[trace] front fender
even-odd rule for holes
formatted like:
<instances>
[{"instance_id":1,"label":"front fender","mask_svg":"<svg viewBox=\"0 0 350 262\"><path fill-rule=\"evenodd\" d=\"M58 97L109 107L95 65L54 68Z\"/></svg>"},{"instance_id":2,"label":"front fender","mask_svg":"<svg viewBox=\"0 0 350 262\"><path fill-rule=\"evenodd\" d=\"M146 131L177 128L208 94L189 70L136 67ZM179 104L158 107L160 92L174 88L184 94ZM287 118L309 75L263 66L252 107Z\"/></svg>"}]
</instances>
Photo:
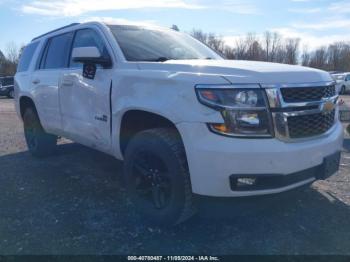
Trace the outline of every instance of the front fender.
<instances>
[{"instance_id":1,"label":"front fender","mask_svg":"<svg viewBox=\"0 0 350 262\"><path fill-rule=\"evenodd\" d=\"M162 116L166 118L175 124L183 122L221 122L222 118L219 112L204 106L199 103L195 92L195 85L200 84L230 84L226 79L216 75L206 75L195 73L174 73L163 71L129 70L120 75L119 71L113 82L113 87L111 100L112 104L113 136L116 140L114 143L115 153L117 158L121 158L119 142L120 127L123 115L130 110L142 110Z\"/></svg>"}]
</instances>

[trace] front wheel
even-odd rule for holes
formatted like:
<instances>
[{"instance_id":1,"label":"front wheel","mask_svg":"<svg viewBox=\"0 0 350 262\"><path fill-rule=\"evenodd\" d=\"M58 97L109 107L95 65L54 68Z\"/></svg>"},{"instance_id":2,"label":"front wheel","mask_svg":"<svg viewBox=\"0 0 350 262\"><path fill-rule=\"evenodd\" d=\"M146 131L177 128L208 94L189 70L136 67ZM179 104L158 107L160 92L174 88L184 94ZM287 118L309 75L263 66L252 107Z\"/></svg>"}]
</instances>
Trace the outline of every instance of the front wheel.
<instances>
[{"instance_id":1,"label":"front wheel","mask_svg":"<svg viewBox=\"0 0 350 262\"><path fill-rule=\"evenodd\" d=\"M26 109L23 115L24 131L26 142L29 150L31 154L37 157L44 157L50 155L54 152L57 142L57 137L53 135L46 133L43 128L41 124L38 116L35 110L31 107Z\"/></svg>"},{"instance_id":2,"label":"front wheel","mask_svg":"<svg viewBox=\"0 0 350 262\"><path fill-rule=\"evenodd\" d=\"M170 129L160 128L158 129L152 129L141 132L132 139L127 147L125 155L124 172L126 187L134 205L144 218L153 224L164 225L174 225L183 222L195 213L189 174L184 146L176 130Z\"/></svg>"}]
</instances>

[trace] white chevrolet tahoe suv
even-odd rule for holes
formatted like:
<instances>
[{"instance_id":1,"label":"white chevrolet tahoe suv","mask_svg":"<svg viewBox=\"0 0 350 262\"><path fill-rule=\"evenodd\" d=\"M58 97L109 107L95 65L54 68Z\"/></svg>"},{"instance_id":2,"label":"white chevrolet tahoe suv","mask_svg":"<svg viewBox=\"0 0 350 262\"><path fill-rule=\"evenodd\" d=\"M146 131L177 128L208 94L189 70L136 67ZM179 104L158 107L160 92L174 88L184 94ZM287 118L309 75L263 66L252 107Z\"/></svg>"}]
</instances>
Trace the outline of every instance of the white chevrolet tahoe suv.
<instances>
[{"instance_id":1,"label":"white chevrolet tahoe suv","mask_svg":"<svg viewBox=\"0 0 350 262\"><path fill-rule=\"evenodd\" d=\"M225 60L205 45L185 34L168 29L146 26L106 24L94 22L66 26L33 39L23 52L15 79L16 106L19 117L23 120L25 136L30 152L35 156L45 156L54 151L58 137L64 137L124 160L124 180L131 199L137 208L149 221L162 224L177 224L195 213L194 194L219 197L237 197L270 194L286 191L331 176L338 170L343 138L343 129L338 119L337 95L334 82L328 73L304 67L270 63Z\"/></svg>"}]
</instances>

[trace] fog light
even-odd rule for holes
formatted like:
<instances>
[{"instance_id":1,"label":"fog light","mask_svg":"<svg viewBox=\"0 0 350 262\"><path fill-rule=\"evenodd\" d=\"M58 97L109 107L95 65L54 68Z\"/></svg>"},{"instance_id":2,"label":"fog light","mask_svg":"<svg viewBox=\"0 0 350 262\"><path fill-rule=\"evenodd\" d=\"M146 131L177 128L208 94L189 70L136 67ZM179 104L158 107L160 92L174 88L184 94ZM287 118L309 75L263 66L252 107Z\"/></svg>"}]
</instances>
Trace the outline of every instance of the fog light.
<instances>
[{"instance_id":1,"label":"fog light","mask_svg":"<svg viewBox=\"0 0 350 262\"><path fill-rule=\"evenodd\" d=\"M237 186L253 186L256 182L256 178L238 178L237 181Z\"/></svg>"}]
</instances>

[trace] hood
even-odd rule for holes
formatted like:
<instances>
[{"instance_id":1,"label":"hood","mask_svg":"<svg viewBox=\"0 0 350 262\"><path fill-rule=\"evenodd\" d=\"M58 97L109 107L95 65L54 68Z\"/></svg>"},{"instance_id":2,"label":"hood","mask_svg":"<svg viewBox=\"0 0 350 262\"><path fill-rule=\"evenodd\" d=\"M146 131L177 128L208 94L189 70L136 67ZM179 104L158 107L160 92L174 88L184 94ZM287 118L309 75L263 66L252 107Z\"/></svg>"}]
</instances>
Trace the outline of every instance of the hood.
<instances>
[{"instance_id":1,"label":"hood","mask_svg":"<svg viewBox=\"0 0 350 262\"><path fill-rule=\"evenodd\" d=\"M155 70L168 71L172 73L176 72L200 74L218 75L224 77L232 83L254 83L269 84L292 83L305 83L329 81L333 81L329 73L320 70L299 66L273 63L250 61L228 60L170 60L163 63L138 63L140 70Z\"/></svg>"}]
</instances>

